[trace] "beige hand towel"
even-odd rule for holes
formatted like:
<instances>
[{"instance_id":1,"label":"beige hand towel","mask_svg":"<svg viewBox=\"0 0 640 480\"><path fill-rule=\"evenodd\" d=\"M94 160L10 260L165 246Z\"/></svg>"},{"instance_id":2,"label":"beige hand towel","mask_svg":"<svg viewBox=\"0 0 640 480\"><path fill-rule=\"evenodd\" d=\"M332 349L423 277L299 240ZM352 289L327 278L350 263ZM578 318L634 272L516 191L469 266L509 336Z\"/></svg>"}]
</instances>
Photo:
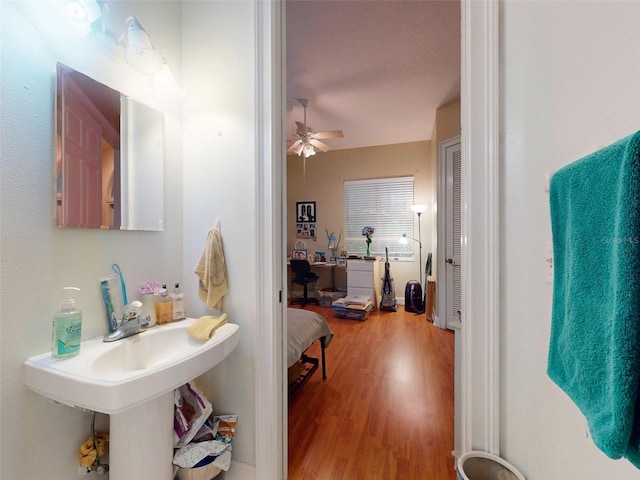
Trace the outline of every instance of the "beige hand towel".
<instances>
[{"instance_id":1,"label":"beige hand towel","mask_svg":"<svg viewBox=\"0 0 640 480\"><path fill-rule=\"evenodd\" d=\"M199 340L208 340L214 335L215 331L227 322L227 315L226 313L219 316L213 316L209 315L201 317L193 323L187 328L187 333L192 337Z\"/></svg>"},{"instance_id":2,"label":"beige hand towel","mask_svg":"<svg viewBox=\"0 0 640 480\"><path fill-rule=\"evenodd\" d=\"M199 276L199 296L202 301L205 302L208 308L220 310L222 306L222 298L227 292L227 275L222 243L221 233L219 228L215 227L209 230L205 244L200 258L196 266L194 272Z\"/></svg>"}]
</instances>

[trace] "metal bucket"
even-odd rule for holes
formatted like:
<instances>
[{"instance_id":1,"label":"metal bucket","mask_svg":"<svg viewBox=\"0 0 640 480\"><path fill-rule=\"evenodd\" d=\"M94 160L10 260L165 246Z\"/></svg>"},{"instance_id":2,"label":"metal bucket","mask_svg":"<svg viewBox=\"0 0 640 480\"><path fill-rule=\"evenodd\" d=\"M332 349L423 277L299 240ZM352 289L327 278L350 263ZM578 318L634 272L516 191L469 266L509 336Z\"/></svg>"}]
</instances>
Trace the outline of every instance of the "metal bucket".
<instances>
[{"instance_id":1,"label":"metal bucket","mask_svg":"<svg viewBox=\"0 0 640 480\"><path fill-rule=\"evenodd\" d=\"M526 480L524 476L513 466L500 457L489 453L478 451L471 451L462 455L457 462L457 480Z\"/></svg>"}]
</instances>

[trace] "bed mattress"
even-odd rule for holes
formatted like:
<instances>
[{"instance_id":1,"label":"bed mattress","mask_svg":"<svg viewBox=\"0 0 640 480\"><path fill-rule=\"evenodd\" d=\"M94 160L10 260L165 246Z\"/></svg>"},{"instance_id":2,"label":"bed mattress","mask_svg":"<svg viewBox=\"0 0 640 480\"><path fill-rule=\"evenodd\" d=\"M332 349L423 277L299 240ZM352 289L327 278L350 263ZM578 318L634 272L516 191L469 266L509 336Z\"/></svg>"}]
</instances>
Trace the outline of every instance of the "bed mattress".
<instances>
[{"instance_id":1,"label":"bed mattress","mask_svg":"<svg viewBox=\"0 0 640 480\"><path fill-rule=\"evenodd\" d=\"M309 348L317 339L325 337L325 347L328 347L333 337L333 333L330 327L324 318L320 315L314 312L296 308L287 308L287 337L288 341L287 360L287 367L290 367L299 360L303 352Z\"/></svg>"}]
</instances>

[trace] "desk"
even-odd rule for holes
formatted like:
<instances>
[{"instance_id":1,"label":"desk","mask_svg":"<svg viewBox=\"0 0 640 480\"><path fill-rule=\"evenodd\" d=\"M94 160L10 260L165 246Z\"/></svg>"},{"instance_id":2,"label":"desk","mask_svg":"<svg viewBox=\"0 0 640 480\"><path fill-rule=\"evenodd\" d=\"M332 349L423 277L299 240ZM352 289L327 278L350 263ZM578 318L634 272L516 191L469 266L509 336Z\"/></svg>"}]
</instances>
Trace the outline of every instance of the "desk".
<instances>
[{"instance_id":1,"label":"desk","mask_svg":"<svg viewBox=\"0 0 640 480\"><path fill-rule=\"evenodd\" d=\"M346 267L335 264L318 263L314 263L310 265L313 272L320 277L316 285L319 289L329 288L333 291L340 289L346 291L347 285L347 280ZM292 283L292 278L290 264L287 262L287 284L289 288L289 297L293 291L294 285ZM302 287L296 284L294 287L302 289ZM302 292L300 292L300 296L302 296Z\"/></svg>"}]
</instances>

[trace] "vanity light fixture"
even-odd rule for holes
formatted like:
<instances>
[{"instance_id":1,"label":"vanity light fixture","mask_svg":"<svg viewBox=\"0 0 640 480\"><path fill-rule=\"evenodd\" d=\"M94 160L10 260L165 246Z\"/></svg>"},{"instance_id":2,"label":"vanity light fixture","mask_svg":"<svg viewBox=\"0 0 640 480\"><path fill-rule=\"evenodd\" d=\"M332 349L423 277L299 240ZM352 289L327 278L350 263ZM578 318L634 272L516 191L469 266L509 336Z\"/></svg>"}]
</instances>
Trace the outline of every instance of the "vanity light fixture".
<instances>
[{"instance_id":1,"label":"vanity light fixture","mask_svg":"<svg viewBox=\"0 0 640 480\"><path fill-rule=\"evenodd\" d=\"M100 48L109 58L118 63L125 63L136 72L147 75L152 75L159 90L176 92L181 97L184 93L175 80L163 55L154 47L148 34L135 16L128 17L125 22L125 31L118 39L106 29L105 22L108 11L107 5L104 5L102 20L93 24L92 35Z\"/></svg>"},{"instance_id":2,"label":"vanity light fixture","mask_svg":"<svg viewBox=\"0 0 640 480\"><path fill-rule=\"evenodd\" d=\"M102 16L102 9L96 0L66 0L62 2L56 2L58 8L72 31L76 36L85 37L91 33L92 24Z\"/></svg>"},{"instance_id":3,"label":"vanity light fixture","mask_svg":"<svg viewBox=\"0 0 640 480\"><path fill-rule=\"evenodd\" d=\"M126 19L126 32L124 36L125 45L124 48L124 57L127 64L134 70L140 73L147 74L154 74L160 71L162 67L166 62L160 52L153 47L149 36L136 18L132 16Z\"/></svg>"}]
</instances>

